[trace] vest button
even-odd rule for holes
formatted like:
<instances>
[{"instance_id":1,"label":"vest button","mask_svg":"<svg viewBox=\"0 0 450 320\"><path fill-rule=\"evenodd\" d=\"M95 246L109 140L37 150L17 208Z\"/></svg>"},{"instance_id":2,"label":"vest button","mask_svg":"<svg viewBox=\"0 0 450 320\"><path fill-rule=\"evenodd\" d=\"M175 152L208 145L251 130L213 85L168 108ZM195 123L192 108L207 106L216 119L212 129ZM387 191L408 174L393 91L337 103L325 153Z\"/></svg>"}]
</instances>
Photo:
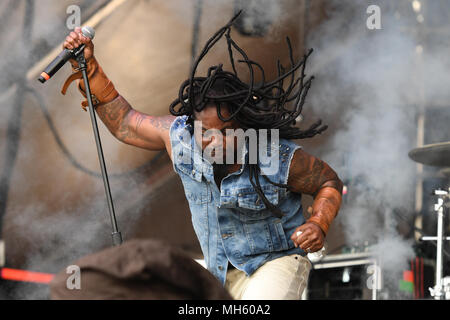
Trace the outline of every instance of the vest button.
<instances>
[{"instance_id":1,"label":"vest button","mask_svg":"<svg viewBox=\"0 0 450 320\"><path fill-rule=\"evenodd\" d=\"M218 266L219 271L220 270L223 270L223 267L222 266Z\"/></svg>"}]
</instances>

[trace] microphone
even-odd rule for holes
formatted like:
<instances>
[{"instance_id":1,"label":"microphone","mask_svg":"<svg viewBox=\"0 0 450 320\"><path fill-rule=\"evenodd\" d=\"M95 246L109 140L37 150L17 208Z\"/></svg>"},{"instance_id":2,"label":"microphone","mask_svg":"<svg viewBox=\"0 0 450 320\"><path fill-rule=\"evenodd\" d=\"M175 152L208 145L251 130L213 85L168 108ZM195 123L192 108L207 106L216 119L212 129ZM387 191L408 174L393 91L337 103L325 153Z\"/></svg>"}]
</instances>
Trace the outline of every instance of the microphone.
<instances>
[{"instance_id":1,"label":"microphone","mask_svg":"<svg viewBox=\"0 0 450 320\"><path fill-rule=\"evenodd\" d=\"M38 79L42 83L43 83L51 78L68 60L74 58L79 55L85 47L84 43L81 47L75 48L71 50L65 49L47 66L41 74ZM93 39L95 34L95 30L92 27L86 26L82 28L82 34L86 37Z\"/></svg>"}]
</instances>

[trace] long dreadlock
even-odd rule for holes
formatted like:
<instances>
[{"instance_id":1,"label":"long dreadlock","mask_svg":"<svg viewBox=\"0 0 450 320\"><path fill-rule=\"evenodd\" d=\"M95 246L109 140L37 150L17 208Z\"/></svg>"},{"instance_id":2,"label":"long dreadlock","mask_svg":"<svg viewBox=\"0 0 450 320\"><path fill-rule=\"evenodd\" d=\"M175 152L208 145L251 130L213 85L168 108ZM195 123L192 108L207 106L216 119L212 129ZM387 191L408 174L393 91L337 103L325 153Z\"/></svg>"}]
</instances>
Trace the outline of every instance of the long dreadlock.
<instances>
[{"instance_id":1,"label":"long dreadlock","mask_svg":"<svg viewBox=\"0 0 450 320\"><path fill-rule=\"evenodd\" d=\"M296 127L296 118L300 116L306 96L310 88L313 77L305 78L305 64L313 50L311 49L295 64L291 44L289 37L286 38L289 53L290 65L286 70L277 59L277 69L278 77L272 81L266 82L264 69L257 62L250 60L246 54L230 36L231 27L241 13L240 10L225 26L221 28L207 41L205 46L193 64L190 77L181 84L178 98L171 103L170 110L171 114L176 116L187 115L189 123L193 121L194 111L199 112L205 108L211 102L215 103L218 117L224 122L236 120L243 129L279 129L279 137L286 139L300 139L309 138L321 133L328 128L319 120L305 130ZM229 56L233 72L225 71L222 64L211 66L208 70L206 77L196 77L195 73L200 62L208 52L225 34ZM275 186L289 189L289 185L272 182L267 176L262 174L258 163L249 165L250 182L258 195L268 209L278 218L284 214L266 198L260 184L259 175ZM233 48L243 57L236 62L247 64L250 76L249 83L245 83L239 79L233 54ZM261 72L262 81L256 84L254 66ZM227 118L222 115L221 109L223 105L227 106L230 114ZM284 90L284 81L289 77L289 85ZM296 78L296 73L300 68L300 75Z\"/></svg>"}]
</instances>

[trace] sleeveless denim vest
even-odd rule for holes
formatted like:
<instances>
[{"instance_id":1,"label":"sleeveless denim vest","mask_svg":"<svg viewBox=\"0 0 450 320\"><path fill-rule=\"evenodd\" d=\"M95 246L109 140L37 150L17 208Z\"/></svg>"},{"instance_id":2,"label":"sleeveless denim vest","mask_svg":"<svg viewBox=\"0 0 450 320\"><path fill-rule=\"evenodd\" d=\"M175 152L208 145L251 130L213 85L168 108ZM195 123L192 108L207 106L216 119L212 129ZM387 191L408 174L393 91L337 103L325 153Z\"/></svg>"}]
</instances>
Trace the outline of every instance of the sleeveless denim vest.
<instances>
[{"instance_id":1,"label":"sleeveless denim vest","mask_svg":"<svg viewBox=\"0 0 450 320\"><path fill-rule=\"evenodd\" d=\"M267 199L284 213L283 217L279 218L266 208L250 183L248 166L246 160L239 170L229 174L222 180L220 191L215 182L212 164L202 157L201 150L195 141L192 125L186 124L187 116L178 116L170 127L170 136L172 148L172 159L175 172L180 176L189 205L193 226L202 250L207 268L224 286L228 263L250 275L266 262L287 255L294 254L307 255L302 249L296 248L290 237L296 228L305 223L301 202L301 195L273 185L261 176L259 180L263 191ZM289 140L279 138L279 152L277 173L267 176L271 181L287 184L290 163L295 150L301 147ZM243 156L247 155L248 144L244 144Z\"/></svg>"}]
</instances>

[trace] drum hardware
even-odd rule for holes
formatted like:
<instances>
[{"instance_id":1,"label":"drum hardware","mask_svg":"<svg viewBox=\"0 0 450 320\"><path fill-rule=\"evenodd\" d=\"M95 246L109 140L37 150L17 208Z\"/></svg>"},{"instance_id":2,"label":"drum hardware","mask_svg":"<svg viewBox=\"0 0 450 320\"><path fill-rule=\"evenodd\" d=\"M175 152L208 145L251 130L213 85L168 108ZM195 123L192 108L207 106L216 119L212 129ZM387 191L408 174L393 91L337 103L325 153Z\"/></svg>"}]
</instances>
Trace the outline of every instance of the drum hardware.
<instances>
[{"instance_id":1,"label":"drum hardware","mask_svg":"<svg viewBox=\"0 0 450 320\"><path fill-rule=\"evenodd\" d=\"M438 198L434 208L438 216L437 227L437 237L422 237L421 240L428 241L432 240L437 242L436 251L436 264L435 285L433 288L429 288L431 296L432 296L437 300L444 299L446 294L449 289L444 287L443 276L442 274L443 270L443 240L450 240L450 237L444 237L444 212L445 204L448 204L450 201L450 187L449 191L441 190L436 190L434 193Z\"/></svg>"},{"instance_id":2,"label":"drum hardware","mask_svg":"<svg viewBox=\"0 0 450 320\"><path fill-rule=\"evenodd\" d=\"M443 272L443 247L444 241L450 240L450 237L444 237L444 212L448 213L450 204L450 188L447 190L442 190L440 189L434 190L433 195L437 197L437 202L434 206L434 210L437 215L437 234L435 237L429 236L420 237L422 241L436 241L436 260L435 285L433 288L429 288L431 296L438 300L447 298L450 291L450 285L449 281L444 281ZM440 143L431 144L411 150L408 154L411 159L415 161L426 165L445 168L440 170L440 173L449 178L450 172L450 142L442 142Z\"/></svg>"},{"instance_id":3,"label":"drum hardware","mask_svg":"<svg viewBox=\"0 0 450 320\"><path fill-rule=\"evenodd\" d=\"M443 142L439 143L431 144L416 148L412 150L408 153L409 157L416 162L431 166L442 167L450 167L450 142Z\"/></svg>"},{"instance_id":4,"label":"drum hardware","mask_svg":"<svg viewBox=\"0 0 450 320\"><path fill-rule=\"evenodd\" d=\"M443 263L444 241L450 240L450 237L444 237L444 213L449 211L450 203L450 188L447 190L442 190L440 189L434 190L433 195L437 197L437 202L434 206L434 210L437 215L437 234L435 237L429 236L424 236L420 238L423 241L436 241L436 265L435 284L433 288L429 288L431 296L438 300L447 298L450 291L450 281L444 281L443 273ZM427 165L437 167L445 167L438 172L445 177L450 177L450 142L440 142L426 145L422 147L416 148L410 151L407 155L414 161Z\"/></svg>"}]
</instances>

